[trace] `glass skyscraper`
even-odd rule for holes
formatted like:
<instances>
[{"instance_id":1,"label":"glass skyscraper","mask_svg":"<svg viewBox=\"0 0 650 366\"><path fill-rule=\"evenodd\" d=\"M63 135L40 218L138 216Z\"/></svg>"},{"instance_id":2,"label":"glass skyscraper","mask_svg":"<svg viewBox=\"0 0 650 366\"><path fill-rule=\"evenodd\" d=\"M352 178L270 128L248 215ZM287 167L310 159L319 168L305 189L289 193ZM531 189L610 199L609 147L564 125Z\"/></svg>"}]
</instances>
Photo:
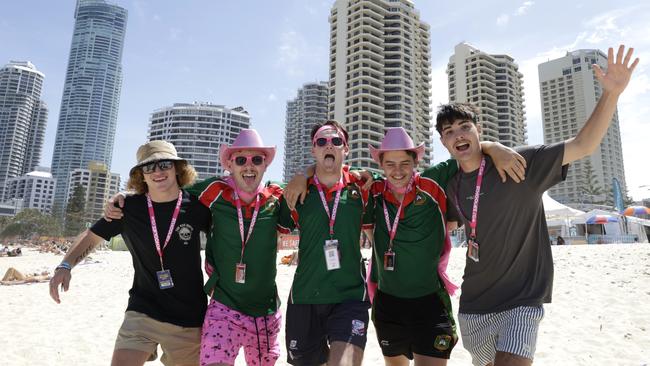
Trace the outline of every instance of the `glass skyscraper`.
<instances>
[{"instance_id":1,"label":"glass skyscraper","mask_svg":"<svg viewBox=\"0 0 650 366\"><path fill-rule=\"evenodd\" d=\"M78 0L74 16L75 22L54 148L52 163L52 174L58 180L54 200L54 210L60 212L65 206L68 195L69 175L75 169L86 168L90 161L103 162L110 170L122 80L122 68L121 63L127 18L127 12L124 8L108 3L103 0Z\"/></svg>"},{"instance_id":2,"label":"glass skyscraper","mask_svg":"<svg viewBox=\"0 0 650 366\"><path fill-rule=\"evenodd\" d=\"M0 201L4 199L4 193L8 179L20 176L32 171L39 163L43 142L48 111L45 103L40 99L44 76L31 62L12 61L0 69Z\"/></svg>"}]
</instances>

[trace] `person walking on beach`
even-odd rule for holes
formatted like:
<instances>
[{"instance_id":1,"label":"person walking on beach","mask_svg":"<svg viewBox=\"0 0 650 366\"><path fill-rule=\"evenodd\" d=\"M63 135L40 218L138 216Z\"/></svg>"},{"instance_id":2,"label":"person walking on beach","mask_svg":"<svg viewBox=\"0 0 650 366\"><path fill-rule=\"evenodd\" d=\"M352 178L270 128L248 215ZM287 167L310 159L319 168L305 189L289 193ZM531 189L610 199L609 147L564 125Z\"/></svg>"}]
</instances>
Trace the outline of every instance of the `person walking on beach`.
<instances>
[{"instance_id":1,"label":"person walking on beach","mask_svg":"<svg viewBox=\"0 0 650 366\"><path fill-rule=\"evenodd\" d=\"M478 110L472 105L455 103L440 106L436 120L436 128L443 144L460 164L461 170L447 185L447 193L452 207L464 225L468 241L468 248L458 318L464 347L470 352L474 366L531 365L534 356L539 325L544 315L543 304L551 302L553 275L552 255L542 201L543 192L566 178L568 164L593 153L600 143L616 110L618 98L626 87L639 60L630 63L633 51L621 45L615 57L613 49L609 48L607 71L596 65L592 68L602 88L602 94L592 114L575 137L556 144L524 147L516 149L527 161L526 179L523 183L499 182L491 159L483 154L479 141L482 126L478 122Z\"/></svg>"},{"instance_id":2,"label":"person walking on beach","mask_svg":"<svg viewBox=\"0 0 650 366\"><path fill-rule=\"evenodd\" d=\"M375 201L374 216L373 277L378 281L378 289L373 300L373 320L386 365L404 365L414 358L416 366L433 365L445 365L457 340L456 327L452 312L450 296L458 288L447 278L446 269L451 247L446 231L447 197L444 190L449 179L458 172L458 164L454 159L442 162L419 173L415 170L425 151L424 143L416 146L404 128L388 128L379 148L369 145L370 155L382 168L385 178L375 181L370 189ZM497 143L483 142L483 149L494 156L498 167L518 181L525 165L523 158L512 150Z\"/></svg>"},{"instance_id":3,"label":"person walking on beach","mask_svg":"<svg viewBox=\"0 0 650 366\"><path fill-rule=\"evenodd\" d=\"M207 300L202 288L203 282L200 253L200 231L206 232L210 226L210 211L196 199L180 188L192 182L196 176L194 169L184 160L178 157L175 147L166 141L151 141L137 149L137 164L131 169L127 186L137 193L126 198L123 217L109 222L102 218L88 230L81 233L56 269L49 286L50 296L60 304L59 286L66 292L70 286L72 268L81 261L101 242L121 234L132 256L134 269L133 285L129 292L129 300L123 323L119 330L112 359L112 366L144 365L145 361L155 359L157 346L161 346L163 353L161 360L164 365L197 365L199 361L199 347L203 320L207 304Z\"/></svg>"},{"instance_id":4,"label":"person walking on beach","mask_svg":"<svg viewBox=\"0 0 650 366\"><path fill-rule=\"evenodd\" d=\"M371 215L372 199L366 190L362 190L360 179L349 172L349 168L343 162L348 153L348 134L337 121L328 121L314 126L311 132L312 152L316 162L315 175L308 180L308 194L303 203L298 203L292 211L284 200L281 206L283 218L288 216L292 219L287 223L290 228L298 227L300 231L298 263L288 301L286 317L286 344L289 363L293 365L361 365L367 336L369 302L364 280L365 271L360 250L360 236L362 228Z\"/></svg>"}]
</instances>

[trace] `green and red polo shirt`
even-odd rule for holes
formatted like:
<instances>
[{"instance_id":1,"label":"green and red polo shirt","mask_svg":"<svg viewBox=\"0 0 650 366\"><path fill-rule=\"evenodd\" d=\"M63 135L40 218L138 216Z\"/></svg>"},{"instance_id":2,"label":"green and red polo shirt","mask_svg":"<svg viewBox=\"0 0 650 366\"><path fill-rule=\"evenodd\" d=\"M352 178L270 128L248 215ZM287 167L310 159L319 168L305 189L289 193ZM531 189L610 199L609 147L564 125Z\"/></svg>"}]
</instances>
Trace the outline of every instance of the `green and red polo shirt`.
<instances>
[{"instance_id":1,"label":"green and red polo shirt","mask_svg":"<svg viewBox=\"0 0 650 366\"><path fill-rule=\"evenodd\" d=\"M246 265L246 276L244 284L235 282L235 266L240 261L242 246L234 191L224 179L213 177L193 185L186 190L197 196L202 204L210 208L212 215L212 227L206 247L206 261L215 269L204 288L207 294L214 289L213 298L231 308L251 316L264 316L276 312L280 305L275 281L276 273L277 231L289 233L289 230L279 225L279 217L282 188L275 184L268 183L259 194L260 200L259 211L254 228L244 250L243 261ZM248 232L255 206L255 199L249 204L242 202L242 208L245 237Z\"/></svg>"},{"instance_id":2,"label":"green and red polo shirt","mask_svg":"<svg viewBox=\"0 0 650 366\"><path fill-rule=\"evenodd\" d=\"M374 237L374 253L373 278L378 280L379 291L395 296L405 298L414 298L424 296L439 291L441 287L438 271L438 264L443 247L446 233L447 198L445 192L447 183L459 169L456 160L448 160L425 170L414 177L414 188L406 194L392 249L395 254L395 268L392 272L384 270L384 254L389 248L389 229L386 223L383 206L385 200L391 226L393 223L400 203L385 186L385 181L376 181L370 189L375 200L374 215L375 224Z\"/></svg>"},{"instance_id":3,"label":"green and red polo shirt","mask_svg":"<svg viewBox=\"0 0 650 366\"><path fill-rule=\"evenodd\" d=\"M367 293L365 285L365 273L360 250L360 236L363 228L372 228L372 198L367 191L361 189L363 182L349 174L349 167L345 166L342 175L342 189L334 229L333 239L338 239L341 269L327 271L324 250L325 241L330 239L329 230L329 220L313 177L308 180L308 194L303 204L297 204L296 210L290 211L285 202L281 202L281 216L283 221L290 212L290 220L281 224L286 227L298 227L300 231L299 250L299 260L291 290L289 301L296 304L332 304L350 300L367 301ZM329 209L331 214L335 199L338 185L331 188L323 187Z\"/></svg>"}]
</instances>

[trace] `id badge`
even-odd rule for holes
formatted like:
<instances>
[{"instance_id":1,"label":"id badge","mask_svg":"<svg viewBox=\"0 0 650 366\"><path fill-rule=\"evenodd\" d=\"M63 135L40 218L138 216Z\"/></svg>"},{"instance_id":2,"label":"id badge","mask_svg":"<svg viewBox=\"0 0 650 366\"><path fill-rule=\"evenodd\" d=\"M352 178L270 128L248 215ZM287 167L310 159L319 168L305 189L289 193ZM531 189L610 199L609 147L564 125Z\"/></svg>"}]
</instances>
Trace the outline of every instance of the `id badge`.
<instances>
[{"instance_id":1,"label":"id badge","mask_svg":"<svg viewBox=\"0 0 650 366\"><path fill-rule=\"evenodd\" d=\"M160 289L168 289L174 287L173 281L171 275L170 270L162 270L156 272L157 277Z\"/></svg>"},{"instance_id":2,"label":"id badge","mask_svg":"<svg viewBox=\"0 0 650 366\"><path fill-rule=\"evenodd\" d=\"M389 271L394 271L395 267L395 252L391 251L386 251L384 254L384 270Z\"/></svg>"},{"instance_id":3,"label":"id badge","mask_svg":"<svg viewBox=\"0 0 650 366\"><path fill-rule=\"evenodd\" d=\"M334 270L340 268L340 264L338 246L338 240L333 239L333 240L325 240L324 250L325 258L326 262L327 270Z\"/></svg>"},{"instance_id":4,"label":"id badge","mask_svg":"<svg viewBox=\"0 0 650 366\"><path fill-rule=\"evenodd\" d=\"M235 273L235 282L237 283L244 284L245 282L246 268L246 264L242 263L238 263L236 264Z\"/></svg>"},{"instance_id":5,"label":"id badge","mask_svg":"<svg viewBox=\"0 0 650 366\"><path fill-rule=\"evenodd\" d=\"M469 258L476 262L479 262L479 246L477 242L473 240L469 239L468 242L468 249L467 254Z\"/></svg>"}]
</instances>

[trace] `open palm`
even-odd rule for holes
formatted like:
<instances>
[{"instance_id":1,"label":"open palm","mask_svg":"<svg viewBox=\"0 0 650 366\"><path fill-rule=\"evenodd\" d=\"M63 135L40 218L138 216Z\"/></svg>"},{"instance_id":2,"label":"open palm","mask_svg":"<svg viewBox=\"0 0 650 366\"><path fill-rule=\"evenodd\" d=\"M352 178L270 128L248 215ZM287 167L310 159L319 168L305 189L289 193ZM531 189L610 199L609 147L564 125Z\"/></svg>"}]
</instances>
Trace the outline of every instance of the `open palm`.
<instances>
[{"instance_id":1,"label":"open palm","mask_svg":"<svg viewBox=\"0 0 650 366\"><path fill-rule=\"evenodd\" d=\"M600 82L604 90L610 92L619 94L623 92L627 85L633 72L639 61L637 57L632 64L628 66L634 50L633 48L629 48L626 54L624 45L620 45L615 59L614 60L613 48L608 48L608 63L606 73L597 65L593 65L596 77Z\"/></svg>"}]
</instances>

